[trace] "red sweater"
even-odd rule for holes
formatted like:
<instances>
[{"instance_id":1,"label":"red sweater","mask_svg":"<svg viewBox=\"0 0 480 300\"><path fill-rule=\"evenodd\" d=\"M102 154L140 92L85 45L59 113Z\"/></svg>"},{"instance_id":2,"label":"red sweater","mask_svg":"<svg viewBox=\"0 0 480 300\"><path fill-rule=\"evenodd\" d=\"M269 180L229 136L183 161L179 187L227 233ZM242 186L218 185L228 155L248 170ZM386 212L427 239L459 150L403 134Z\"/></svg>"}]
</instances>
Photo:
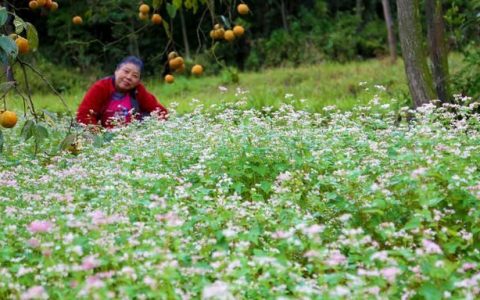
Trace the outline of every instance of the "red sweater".
<instances>
[{"instance_id":1,"label":"red sweater","mask_svg":"<svg viewBox=\"0 0 480 300\"><path fill-rule=\"evenodd\" d=\"M106 108L115 90L114 81L114 77L108 77L99 80L92 85L85 95L77 111L77 122L84 124L98 124L101 119L101 115ZM162 119L166 119L168 114L167 109L158 102L154 95L148 92L141 82L135 89L134 96L138 103L140 110L140 114L145 113L149 113L157 111L159 115Z\"/></svg>"}]
</instances>

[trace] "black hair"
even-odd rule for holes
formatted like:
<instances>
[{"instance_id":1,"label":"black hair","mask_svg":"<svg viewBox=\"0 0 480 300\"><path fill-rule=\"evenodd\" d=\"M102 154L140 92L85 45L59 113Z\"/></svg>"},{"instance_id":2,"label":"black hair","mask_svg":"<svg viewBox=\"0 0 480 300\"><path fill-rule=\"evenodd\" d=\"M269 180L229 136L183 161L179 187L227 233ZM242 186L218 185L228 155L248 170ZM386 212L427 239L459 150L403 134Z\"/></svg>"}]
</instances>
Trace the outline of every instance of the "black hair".
<instances>
[{"instance_id":1,"label":"black hair","mask_svg":"<svg viewBox=\"0 0 480 300\"><path fill-rule=\"evenodd\" d=\"M139 67L141 73L142 73L144 68L144 64L142 60L139 58L135 56L131 55L124 58L123 58L117 66L116 69L118 69L123 65L127 63L131 63Z\"/></svg>"}]
</instances>

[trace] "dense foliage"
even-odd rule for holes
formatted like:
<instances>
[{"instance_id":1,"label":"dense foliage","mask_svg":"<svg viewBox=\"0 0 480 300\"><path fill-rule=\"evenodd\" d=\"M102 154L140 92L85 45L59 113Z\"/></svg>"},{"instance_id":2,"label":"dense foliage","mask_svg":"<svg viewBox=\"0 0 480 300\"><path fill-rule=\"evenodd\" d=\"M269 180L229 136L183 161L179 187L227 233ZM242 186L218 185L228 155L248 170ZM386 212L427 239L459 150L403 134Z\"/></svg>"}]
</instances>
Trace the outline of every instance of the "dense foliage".
<instances>
[{"instance_id":1,"label":"dense foliage","mask_svg":"<svg viewBox=\"0 0 480 300\"><path fill-rule=\"evenodd\" d=\"M242 70L256 70L260 68L282 65L292 66L318 63L326 60L347 61L388 55L385 24L381 2L377 0L354 1L350 0L339 1L321 0L297 1L245 1L252 9L248 16L239 16L234 7L240 2L223 0L211 1L145 1L150 4L160 5L156 11L164 17L163 26L140 20L137 14L139 2L124 0L90 1L60 1L60 10L47 14L18 8L16 13L36 26L41 37L39 51L48 60L55 64L78 68L78 72L85 74L104 74L111 71L120 58L129 53L140 55L148 62L146 68L147 74L158 75L165 72L166 53L171 50L186 51L187 41L190 55L186 61L205 64L207 74L216 74L226 70L224 64ZM480 85L477 78L479 29L477 12L480 5L480 0L444 0L444 8L450 50L466 53L466 67L453 75L455 91L476 97L480 95ZM228 27L239 23L246 28L246 36L231 43L212 43L208 33L216 22ZM73 25L71 21L73 15L82 15L85 22L80 26ZM391 3L392 16L396 19L395 4ZM69 87L69 83L60 81L59 86ZM181 30L185 29L186 43Z\"/></svg>"},{"instance_id":2,"label":"dense foliage","mask_svg":"<svg viewBox=\"0 0 480 300\"><path fill-rule=\"evenodd\" d=\"M28 150L33 141L21 142L16 132L7 132L5 154L0 157L0 214L0 297L69 299L90 298L180 299L185 298L223 299L314 298L409 298L420 296L426 299L472 299L479 296L479 206L480 188L479 155L480 119L469 106L448 105L440 108L431 105L414 112L400 110L401 119L389 105L379 105L377 96L367 105L342 114L334 107L327 107L323 113L306 113L285 105L278 110L244 110L241 93L236 104L206 111L200 106L192 113L180 116L173 113L168 123L151 120L96 136L82 135L77 156L67 152L54 156L40 154L34 159ZM59 123L45 143L51 145L65 129Z\"/></svg>"},{"instance_id":3,"label":"dense foliage","mask_svg":"<svg viewBox=\"0 0 480 300\"><path fill-rule=\"evenodd\" d=\"M252 7L252 12L249 16L240 18L235 10L235 4L239 1L216 1L214 18L209 17L211 12L201 3L197 10L183 8L190 47L200 54L212 45L208 34L214 23L225 23L226 20L245 25L247 29L247 39L236 42L218 53L234 64L238 64L235 59L248 59L247 66L251 68L276 65L280 63L310 63L324 58L342 60L383 55L387 54L386 31L380 1L361 1L360 12L356 11L356 1L285 1L286 19L282 22L280 1L244 1ZM138 2L125 0L116 1L61 1L61 9L46 16L39 16L37 11L18 11L19 14L31 20L37 27L42 38L41 52L50 57L53 61L76 65L85 68L89 66L109 68L126 52L139 51L141 55L153 64L151 72L160 72L163 60L162 54L167 46L181 51L185 48L181 34L181 24L178 12L172 20L163 4L159 11L169 23L173 40L170 40L163 26L153 26L138 19L137 12ZM477 16L473 14L479 1L450 0L445 3L449 34L454 47L463 47L467 39L477 38L478 27L475 23ZM70 23L73 15L84 15L85 23L79 28ZM391 11L395 16L395 5ZM143 26L148 27L137 32ZM471 24L468 29L466 23Z\"/></svg>"}]
</instances>

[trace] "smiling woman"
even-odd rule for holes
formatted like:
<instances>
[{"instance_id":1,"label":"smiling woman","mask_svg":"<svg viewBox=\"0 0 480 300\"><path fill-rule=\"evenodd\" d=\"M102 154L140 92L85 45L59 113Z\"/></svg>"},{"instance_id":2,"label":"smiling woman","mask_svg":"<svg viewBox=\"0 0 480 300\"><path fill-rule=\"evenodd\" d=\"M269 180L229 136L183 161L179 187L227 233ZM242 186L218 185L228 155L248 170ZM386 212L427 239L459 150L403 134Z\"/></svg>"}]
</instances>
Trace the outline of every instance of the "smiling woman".
<instances>
[{"instance_id":1,"label":"smiling woman","mask_svg":"<svg viewBox=\"0 0 480 300\"><path fill-rule=\"evenodd\" d=\"M77 121L82 124L87 125L100 125L107 128L124 125L130 123L133 119L140 120L145 116L152 113L157 113L161 119L167 119L167 111L165 107L159 103L154 95L149 92L141 82L141 75L143 68L143 64L142 60L134 56L128 56L118 64L113 76L109 76L99 80L92 85L85 95L77 111Z\"/></svg>"}]
</instances>

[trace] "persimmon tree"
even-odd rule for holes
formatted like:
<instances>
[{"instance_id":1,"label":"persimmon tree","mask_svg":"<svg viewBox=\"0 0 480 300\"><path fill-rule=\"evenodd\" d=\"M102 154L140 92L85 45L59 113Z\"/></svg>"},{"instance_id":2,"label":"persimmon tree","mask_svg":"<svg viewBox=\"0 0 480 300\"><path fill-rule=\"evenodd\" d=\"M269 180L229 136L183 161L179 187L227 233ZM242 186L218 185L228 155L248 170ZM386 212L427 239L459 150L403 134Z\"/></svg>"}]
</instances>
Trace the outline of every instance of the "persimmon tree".
<instances>
[{"instance_id":1,"label":"persimmon tree","mask_svg":"<svg viewBox=\"0 0 480 300\"><path fill-rule=\"evenodd\" d=\"M2 31L0 35L0 60L2 65L4 81L0 84L2 108L0 110L0 122L3 127L8 128L14 127L17 121L16 113L8 109L7 105L6 96L12 89L22 98L24 105L33 117L33 120L29 120L25 123L22 130L22 134L26 140L33 137L35 141L35 153L37 152L39 143L48 136L48 129L38 122L39 116L36 111L32 97L32 92L29 86L27 73L26 69L29 68L39 76L56 92L44 76L22 57L37 50L38 44L38 35L34 26L30 23L25 21L15 14L14 6L11 11L7 5L6 7L0 7L0 27ZM20 87L16 82L13 67L17 64L20 66L21 74L17 74L24 77L25 84L24 88ZM0 151L3 150L3 134L0 130ZM23 112L26 116L27 111Z\"/></svg>"}]
</instances>

